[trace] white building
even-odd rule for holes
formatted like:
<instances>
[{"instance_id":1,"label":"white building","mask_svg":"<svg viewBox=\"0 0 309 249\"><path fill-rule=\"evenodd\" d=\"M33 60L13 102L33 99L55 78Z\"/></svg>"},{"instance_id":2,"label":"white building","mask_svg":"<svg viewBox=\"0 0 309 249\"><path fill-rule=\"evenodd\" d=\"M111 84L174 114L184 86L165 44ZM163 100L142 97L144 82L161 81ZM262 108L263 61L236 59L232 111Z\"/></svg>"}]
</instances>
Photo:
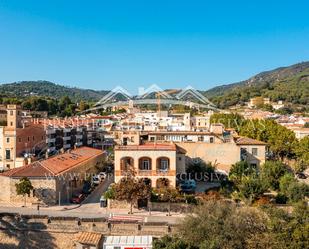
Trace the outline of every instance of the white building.
<instances>
[{"instance_id":1,"label":"white building","mask_svg":"<svg viewBox=\"0 0 309 249\"><path fill-rule=\"evenodd\" d=\"M103 247L103 249L152 249L152 244L153 240L152 236L108 236L104 238Z\"/></svg>"}]
</instances>

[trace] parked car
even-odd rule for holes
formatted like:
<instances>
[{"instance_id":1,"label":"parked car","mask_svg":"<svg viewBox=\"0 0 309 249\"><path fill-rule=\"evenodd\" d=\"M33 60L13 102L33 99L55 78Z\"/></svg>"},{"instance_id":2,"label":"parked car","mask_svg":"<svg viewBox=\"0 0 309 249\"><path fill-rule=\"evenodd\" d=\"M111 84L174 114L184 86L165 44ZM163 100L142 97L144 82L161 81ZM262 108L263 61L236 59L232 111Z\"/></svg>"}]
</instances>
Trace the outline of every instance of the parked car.
<instances>
[{"instance_id":1,"label":"parked car","mask_svg":"<svg viewBox=\"0 0 309 249\"><path fill-rule=\"evenodd\" d=\"M106 173L105 172L101 172L97 175L101 182L102 181L106 178Z\"/></svg>"},{"instance_id":2,"label":"parked car","mask_svg":"<svg viewBox=\"0 0 309 249\"><path fill-rule=\"evenodd\" d=\"M84 200L86 196L82 193L81 194L74 196L71 198L70 202L74 204L79 204Z\"/></svg>"},{"instance_id":3,"label":"parked car","mask_svg":"<svg viewBox=\"0 0 309 249\"><path fill-rule=\"evenodd\" d=\"M100 180L98 176L93 176L92 179L92 183L95 185L99 185L101 181Z\"/></svg>"},{"instance_id":4,"label":"parked car","mask_svg":"<svg viewBox=\"0 0 309 249\"><path fill-rule=\"evenodd\" d=\"M82 193L87 195L90 194L93 189L92 183L88 181L85 181L82 189Z\"/></svg>"},{"instance_id":5,"label":"parked car","mask_svg":"<svg viewBox=\"0 0 309 249\"><path fill-rule=\"evenodd\" d=\"M196 183L194 179L193 181L192 179L190 180L185 180L180 183L180 188L182 192L195 192L196 187Z\"/></svg>"}]
</instances>

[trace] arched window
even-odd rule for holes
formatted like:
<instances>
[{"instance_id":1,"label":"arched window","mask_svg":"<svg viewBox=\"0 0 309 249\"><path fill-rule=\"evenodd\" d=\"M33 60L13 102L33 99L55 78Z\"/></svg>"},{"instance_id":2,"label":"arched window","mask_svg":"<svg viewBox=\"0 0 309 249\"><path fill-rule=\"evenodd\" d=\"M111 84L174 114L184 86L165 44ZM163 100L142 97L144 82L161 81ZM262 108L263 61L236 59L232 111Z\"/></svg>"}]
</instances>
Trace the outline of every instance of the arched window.
<instances>
[{"instance_id":1,"label":"arched window","mask_svg":"<svg viewBox=\"0 0 309 249\"><path fill-rule=\"evenodd\" d=\"M150 170L152 169L152 165L151 165L152 163L151 158L147 157L143 157L139 159L139 170Z\"/></svg>"},{"instance_id":2,"label":"arched window","mask_svg":"<svg viewBox=\"0 0 309 249\"><path fill-rule=\"evenodd\" d=\"M157 170L162 171L168 171L170 166L170 162L169 158L165 157L161 157L157 159Z\"/></svg>"},{"instance_id":3,"label":"arched window","mask_svg":"<svg viewBox=\"0 0 309 249\"><path fill-rule=\"evenodd\" d=\"M120 167L121 165L121 170L126 171L134 167L134 159L131 157L123 157L122 159L121 157Z\"/></svg>"}]
</instances>

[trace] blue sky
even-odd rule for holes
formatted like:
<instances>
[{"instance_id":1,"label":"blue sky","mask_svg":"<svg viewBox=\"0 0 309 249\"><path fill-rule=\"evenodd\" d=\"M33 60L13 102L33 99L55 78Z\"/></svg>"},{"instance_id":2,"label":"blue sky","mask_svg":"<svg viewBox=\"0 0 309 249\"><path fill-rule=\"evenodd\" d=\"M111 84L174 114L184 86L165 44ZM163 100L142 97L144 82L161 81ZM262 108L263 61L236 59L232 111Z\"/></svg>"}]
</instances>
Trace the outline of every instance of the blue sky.
<instances>
[{"instance_id":1,"label":"blue sky","mask_svg":"<svg viewBox=\"0 0 309 249\"><path fill-rule=\"evenodd\" d=\"M163 88L182 88L188 85L201 89L208 89L217 85L243 80L261 71L309 60L309 1L266 1L262 0L256 1L193 1L156 0L126 1L117 0L85 1L57 1L30 1L0 0L0 83L24 80L49 80L60 84L95 89L109 89L119 85L136 92L138 87L145 87L156 84Z\"/></svg>"}]
</instances>

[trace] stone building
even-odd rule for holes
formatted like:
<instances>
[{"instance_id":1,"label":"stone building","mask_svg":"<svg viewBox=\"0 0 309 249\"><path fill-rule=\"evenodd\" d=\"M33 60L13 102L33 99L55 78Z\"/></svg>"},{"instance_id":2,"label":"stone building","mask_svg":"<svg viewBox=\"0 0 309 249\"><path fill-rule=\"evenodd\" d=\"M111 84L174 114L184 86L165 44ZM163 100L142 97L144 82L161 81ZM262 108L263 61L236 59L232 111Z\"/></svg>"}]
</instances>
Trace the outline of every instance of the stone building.
<instances>
[{"instance_id":1,"label":"stone building","mask_svg":"<svg viewBox=\"0 0 309 249\"><path fill-rule=\"evenodd\" d=\"M57 155L41 161L37 161L28 165L18 168L12 169L0 174L0 185L2 186L2 190L0 193L0 201L5 202L23 203L23 197L16 194L16 189L15 184L19 182L21 178L26 177L30 180L34 188L32 194L27 198L28 202L35 203L39 201L49 205L53 205L59 203L67 203L73 195L81 190L83 186L84 180L88 178L97 171L96 166L100 166L104 160L104 152L100 150L87 147L80 147L80 148Z\"/></svg>"}]
</instances>

